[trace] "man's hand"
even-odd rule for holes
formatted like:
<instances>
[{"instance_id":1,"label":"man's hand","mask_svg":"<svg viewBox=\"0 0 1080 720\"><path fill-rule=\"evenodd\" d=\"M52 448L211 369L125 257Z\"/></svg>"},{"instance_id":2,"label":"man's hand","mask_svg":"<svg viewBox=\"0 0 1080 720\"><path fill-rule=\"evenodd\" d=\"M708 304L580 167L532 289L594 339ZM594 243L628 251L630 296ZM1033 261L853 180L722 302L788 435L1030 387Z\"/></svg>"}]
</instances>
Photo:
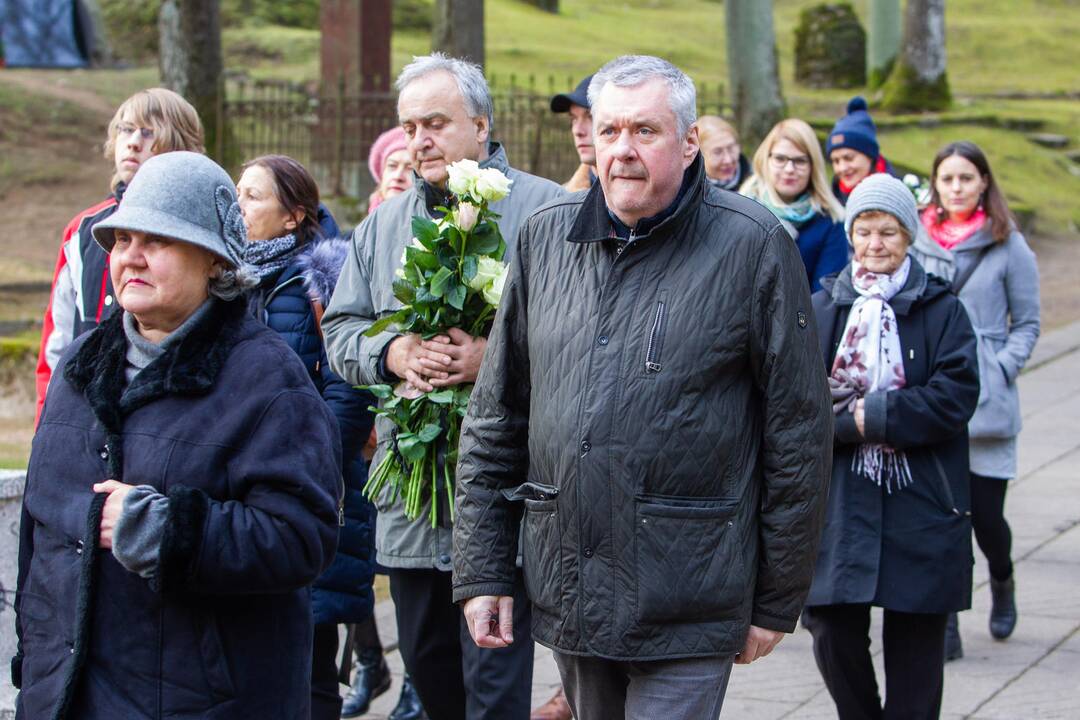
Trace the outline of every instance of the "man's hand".
<instances>
[{"instance_id":1,"label":"man's hand","mask_svg":"<svg viewBox=\"0 0 1080 720\"><path fill-rule=\"evenodd\" d=\"M860 398L856 401L853 413L857 430L861 437L865 437L865 398Z\"/></svg>"},{"instance_id":2,"label":"man's hand","mask_svg":"<svg viewBox=\"0 0 1080 720\"><path fill-rule=\"evenodd\" d=\"M479 596L466 600L463 610L469 632L477 646L483 648L504 648L513 643L513 598L509 596Z\"/></svg>"},{"instance_id":3,"label":"man's hand","mask_svg":"<svg viewBox=\"0 0 1080 720\"><path fill-rule=\"evenodd\" d=\"M406 380L409 384L423 392L432 392L434 387L429 380L444 380L450 377L452 358L447 354L426 349L419 334L406 334L393 339L387 349L386 362L387 368L398 377Z\"/></svg>"},{"instance_id":4,"label":"man's hand","mask_svg":"<svg viewBox=\"0 0 1080 720\"><path fill-rule=\"evenodd\" d=\"M743 649L736 655L735 664L748 664L769 654L783 638L784 633L770 630L751 625Z\"/></svg>"},{"instance_id":5,"label":"man's hand","mask_svg":"<svg viewBox=\"0 0 1080 720\"><path fill-rule=\"evenodd\" d=\"M124 498L135 487L112 479L99 483L95 483L92 488L95 493L107 493L108 497L104 504L100 526L100 533L99 546L103 549L111 550L114 529L122 513Z\"/></svg>"},{"instance_id":6,"label":"man's hand","mask_svg":"<svg viewBox=\"0 0 1080 720\"><path fill-rule=\"evenodd\" d=\"M422 347L432 355L452 358L448 366L439 365L435 362L421 359L421 363L428 373L448 369L449 376L439 376L428 374L434 387L443 387L474 382L477 377L487 342L486 338L471 336L458 328L451 328L448 333L422 342Z\"/></svg>"}]
</instances>

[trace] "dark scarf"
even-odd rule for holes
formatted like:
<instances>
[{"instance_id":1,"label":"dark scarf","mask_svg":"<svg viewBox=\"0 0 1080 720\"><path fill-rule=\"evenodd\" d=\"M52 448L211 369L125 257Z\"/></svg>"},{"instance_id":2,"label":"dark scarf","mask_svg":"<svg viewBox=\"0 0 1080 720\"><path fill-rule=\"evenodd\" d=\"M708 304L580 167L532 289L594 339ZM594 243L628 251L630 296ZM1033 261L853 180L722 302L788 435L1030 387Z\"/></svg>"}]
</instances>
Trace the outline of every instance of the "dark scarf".
<instances>
[{"instance_id":1,"label":"dark scarf","mask_svg":"<svg viewBox=\"0 0 1080 720\"><path fill-rule=\"evenodd\" d=\"M258 277L260 281L275 275L288 266L303 247L295 233L291 233L280 237L268 240L250 242L244 246L242 259Z\"/></svg>"},{"instance_id":2,"label":"dark scarf","mask_svg":"<svg viewBox=\"0 0 1080 720\"><path fill-rule=\"evenodd\" d=\"M658 226L665 220L675 213L684 197L693 185L698 173L696 161L685 170L682 182L678 193L672 202L660 212L652 216L639 220L634 228L630 228L617 217L609 208L608 213L613 225L615 236L623 240L629 240L632 233L635 237L641 237L648 234L652 229Z\"/></svg>"}]
</instances>

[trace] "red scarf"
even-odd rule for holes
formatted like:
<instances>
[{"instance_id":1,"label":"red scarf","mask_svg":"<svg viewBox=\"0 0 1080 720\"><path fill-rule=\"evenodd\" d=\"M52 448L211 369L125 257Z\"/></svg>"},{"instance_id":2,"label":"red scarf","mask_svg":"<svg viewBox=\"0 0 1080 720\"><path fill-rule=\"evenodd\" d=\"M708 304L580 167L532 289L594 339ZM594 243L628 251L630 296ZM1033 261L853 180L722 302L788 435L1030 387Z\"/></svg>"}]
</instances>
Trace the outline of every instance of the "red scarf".
<instances>
[{"instance_id":1,"label":"red scarf","mask_svg":"<svg viewBox=\"0 0 1080 720\"><path fill-rule=\"evenodd\" d=\"M874 174L887 172L887 164L885 158L879 154L873 166L870 174ZM845 197L849 195L857 185L847 185L843 180L838 178L839 188Z\"/></svg>"},{"instance_id":2,"label":"red scarf","mask_svg":"<svg viewBox=\"0 0 1080 720\"><path fill-rule=\"evenodd\" d=\"M953 221L946 218L939 221L936 205L930 205L921 213L921 220L928 233L935 242L945 250L951 250L956 246L968 239L983 227L987 216L983 209L979 208L965 221Z\"/></svg>"}]
</instances>

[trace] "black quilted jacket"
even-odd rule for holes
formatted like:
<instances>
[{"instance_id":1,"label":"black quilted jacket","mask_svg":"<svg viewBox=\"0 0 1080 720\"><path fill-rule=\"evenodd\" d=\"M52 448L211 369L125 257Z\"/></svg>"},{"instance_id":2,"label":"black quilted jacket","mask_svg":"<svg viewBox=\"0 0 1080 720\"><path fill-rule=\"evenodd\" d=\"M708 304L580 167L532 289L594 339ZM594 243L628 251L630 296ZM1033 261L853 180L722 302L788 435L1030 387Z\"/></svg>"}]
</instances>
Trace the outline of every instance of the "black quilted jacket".
<instances>
[{"instance_id":1,"label":"black quilted jacket","mask_svg":"<svg viewBox=\"0 0 1080 720\"><path fill-rule=\"evenodd\" d=\"M734 654L740 650L749 624L792 632L808 589L823 520L832 449L832 414L804 269L796 245L766 208L735 194L706 186L699 158L688 171L694 179L672 216L618 252L600 184L539 209L525 224L462 433L454 540L454 598L511 594L519 524L524 522L522 553L536 641L564 652L620 659L652 659Z\"/></svg>"}]
</instances>

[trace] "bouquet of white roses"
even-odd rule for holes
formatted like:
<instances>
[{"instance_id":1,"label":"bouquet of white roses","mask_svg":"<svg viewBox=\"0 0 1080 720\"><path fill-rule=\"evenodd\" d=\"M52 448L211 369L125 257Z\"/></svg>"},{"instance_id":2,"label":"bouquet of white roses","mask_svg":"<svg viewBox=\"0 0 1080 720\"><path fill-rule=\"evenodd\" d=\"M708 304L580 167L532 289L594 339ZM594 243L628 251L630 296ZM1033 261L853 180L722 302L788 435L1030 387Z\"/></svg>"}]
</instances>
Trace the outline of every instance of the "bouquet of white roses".
<instances>
[{"instance_id":1,"label":"bouquet of white roses","mask_svg":"<svg viewBox=\"0 0 1080 720\"><path fill-rule=\"evenodd\" d=\"M457 327L474 336L486 335L501 298L507 270L502 260L506 247L489 204L508 196L512 181L495 168L481 169L475 161L463 160L449 166L449 189L457 198L456 208L437 208L446 214L437 222L421 216L412 218L413 241L405 249L393 288L395 296L404 306L396 312L378 320L364 333L370 337L391 328L401 333L418 333L427 340ZM392 502L402 497L407 518L418 519L425 498L430 498L429 520L433 528L438 522L440 488L445 496L445 512L453 519L453 490L460 425L466 411L472 385L461 385L428 393L406 392L384 384L368 387L383 403L373 411L395 423L395 436L387 453L371 474L363 492L371 499L388 487Z\"/></svg>"},{"instance_id":2,"label":"bouquet of white roses","mask_svg":"<svg viewBox=\"0 0 1080 720\"><path fill-rule=\"evenodd\" d=\"M930 203L931 196L931 190L929 178L920 179L917 175L909 173L904 176L902 181L913 194L917 207L921 209Z\"/></svg>"}]
</instances>

